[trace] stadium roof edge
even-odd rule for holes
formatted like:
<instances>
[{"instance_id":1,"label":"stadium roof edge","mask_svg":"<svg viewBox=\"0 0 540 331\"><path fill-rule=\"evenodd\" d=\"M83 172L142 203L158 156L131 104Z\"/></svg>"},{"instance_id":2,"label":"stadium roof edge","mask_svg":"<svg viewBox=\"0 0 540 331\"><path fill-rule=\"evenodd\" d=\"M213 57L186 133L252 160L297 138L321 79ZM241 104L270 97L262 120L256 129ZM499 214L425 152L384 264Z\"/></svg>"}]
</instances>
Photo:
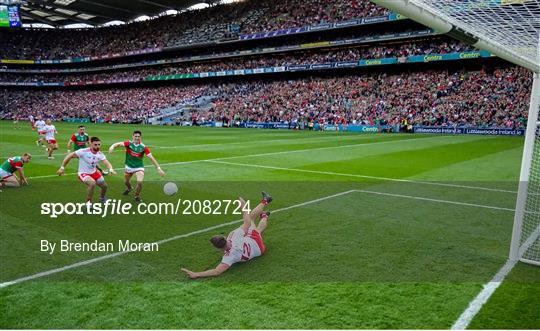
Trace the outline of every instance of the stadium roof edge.
<instances>
[{"instance_id":1,"label":"stadium roof edge","mask_svg":"<svg viewBox=\"0 0 540 331\"><path fill-rule=\"evenodd\" d=\"M21 14L26 18L23 23L27 24L38 23L48 24L55 27L62 27L74 24L87 24L93 27L100 27L111 21L132 22L137 18L145 15L153 18L164 15L165 12L184 11L195 5L202 3L212 5L220 3L220 0L27 0L21 6ZM39 11L38 15L33 11Z\"/></svg>"}]
</instances>

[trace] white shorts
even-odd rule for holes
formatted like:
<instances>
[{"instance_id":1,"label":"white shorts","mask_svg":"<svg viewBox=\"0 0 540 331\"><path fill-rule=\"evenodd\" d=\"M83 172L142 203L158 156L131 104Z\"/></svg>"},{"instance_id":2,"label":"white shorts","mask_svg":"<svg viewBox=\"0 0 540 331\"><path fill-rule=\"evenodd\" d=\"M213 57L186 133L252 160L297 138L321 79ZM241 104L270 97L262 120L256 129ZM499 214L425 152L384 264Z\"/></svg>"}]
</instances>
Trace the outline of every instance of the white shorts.
<instances>
[{"instance_id":1,"label":"white shorts","mask_svg":"<svg viewBox=\"0 0 540 331\"><path fill-rule=\"evenodd\" d=\"M3 169L0 168L0 180L6 179L7 178L12 176L14 175L8 172Z\"/></svg>"},{"instance_id":2,"label":"white shorts","mask_svg":"<svg viewBox=\"0 0 540 331\"><path fill-rule=\"evenodd\" d=\"M136 168L132 168L128 166L125 166L125 173L128 174L133 174L140 171L144 172L145 170L145 168L143 167Z\"/></svg>"}]
</instances>

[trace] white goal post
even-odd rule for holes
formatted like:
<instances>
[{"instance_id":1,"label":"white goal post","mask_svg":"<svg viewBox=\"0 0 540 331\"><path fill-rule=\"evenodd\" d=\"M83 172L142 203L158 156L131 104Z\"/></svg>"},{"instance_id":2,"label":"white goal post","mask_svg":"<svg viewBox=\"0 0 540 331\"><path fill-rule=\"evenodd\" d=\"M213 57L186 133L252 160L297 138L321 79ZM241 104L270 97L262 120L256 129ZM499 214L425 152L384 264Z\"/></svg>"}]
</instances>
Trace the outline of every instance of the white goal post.
<instances>
[{"instance_id":1,"label":"white goal post","mask_svg":"<svg viewBox=\"0 0 540 331\"><path fill-rule=\"evenodd\" d=\"M509 258L512 262L518 260L540 266L540 136L539 132L540 88L540 0L371 0L375 3L405 16L433 29L438 32L444 33L472 45L477 48L486 50L499 57L532 71L533 80L521 167L520 178Z\"/></svg>"}]
</instances>

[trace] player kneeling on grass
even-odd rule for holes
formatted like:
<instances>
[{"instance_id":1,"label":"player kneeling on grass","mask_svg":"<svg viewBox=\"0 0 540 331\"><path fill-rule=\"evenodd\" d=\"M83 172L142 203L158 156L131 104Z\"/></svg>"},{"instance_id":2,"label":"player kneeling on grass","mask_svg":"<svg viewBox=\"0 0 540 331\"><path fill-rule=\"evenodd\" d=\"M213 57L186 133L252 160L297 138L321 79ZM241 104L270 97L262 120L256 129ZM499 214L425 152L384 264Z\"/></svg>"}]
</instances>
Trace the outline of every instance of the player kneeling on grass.
<instances>
[{"instance_id":1,"label":"player kneeling on grass","mask_svg":"<svg viewBox=\"0 0 540 331\"><path fill-rule=\"evenodd\" d=\"M235 263L248 261L265 253L266 248L261 235L267 227L267 222L270 212L263 210L266 205L272 201L272 197L266 193L262 191L263 199L250 213L244 212L242 226L229 233L227 238L221 235L214 236L209 240L214 246L224 252L221 262L216 268L200 272L194 272L185 268L180 268L189 278L193 279L218 276L230 268ZM245 201L240 197L241 205L244 210ZM254 222L257 218L261 218L257 227Z\"/></svg>"},{"instance_id":2,"label":"player kneeling on grass","mask_svg":"<svg viewBox=\"0 0 540 331\"><path fill-rule=\"evenodd\" d=\"M90 140L90 147L88 148L80 149L67 155L63 161L61 166L57 172L59 176L63 176L66 167L72 158L79 158L78 177L87 187L87 193L86 202L92 202L93 194L96 184L101 189L99 202L104 203L106 200L106 194L108 187L101 173L97 169L96 167L99 162L103 162L109 170L109 174L116 174L111 164L100 150L101 146L101 140L97 137L92 137Z\"/></svg>"},{"instance_id":3,"label":"player kneeling on grass","mask_svg":"<svg viewBox=\"0 0 540 331\"><path fill-rule=\"evenodd\" d=\"M23 167L24 163L28 163L32 157L30 153L25 153L19 157L13 157L9 158L4 162L0 166L0 188L9 187L19 187L23 185L28 185L27 179L24 174ZM13 174L17 171L17 176Z\"/></svg>"},{"instance_id":4,"label":"player kneeling on grass","mask_svg":"<svg viewBox=\"0 0 540 331\"><path fill-rule=\"evenodd\" d=\"M130 181L133 176L135 176L137 182L134 195L136 202L141 202L140 194L141 194L145 168L144 169L143 158L145 154L155 166L160 176L164 176L165 174L154 157L152 155L148 147L145 146L141 141L142 132L137 130L133 132L132 139L131 141L118 142L112 145L109 149L109 153L112 153L114 149L121 146L125 147L126 152L125 165L125 181L126 189L123 193L123 195L128 195L133 189Z\"/></svg>"}]
</instances>

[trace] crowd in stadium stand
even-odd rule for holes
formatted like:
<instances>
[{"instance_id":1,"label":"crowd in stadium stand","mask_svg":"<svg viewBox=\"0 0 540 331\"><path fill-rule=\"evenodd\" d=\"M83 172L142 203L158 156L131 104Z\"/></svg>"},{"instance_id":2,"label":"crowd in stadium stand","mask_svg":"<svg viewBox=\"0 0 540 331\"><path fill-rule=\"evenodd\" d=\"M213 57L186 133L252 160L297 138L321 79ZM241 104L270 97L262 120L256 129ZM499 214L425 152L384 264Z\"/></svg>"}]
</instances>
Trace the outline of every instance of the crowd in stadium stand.
<instances>
[{"instance_id":1,"label":"crowd in stadium stand","mask_svg":"<svg viewBox=\"0 0 540 331\"><path fill-rule=\"evenodd\" d=\"M222 121L232 126L243 121L291 123L294 127L297 123L321 123L380 124L400 125L404 122L409 124L443 126L493 126L513 128L525 127L528 100L532 82L530 75L526 70L514 67L490 71L468 72L450 72L442 70L404 72L400 74L377 74L328 78L313 77L286 81L253 81L249 82L171 87L139 88L118 90L66 91L30 91L4 90L6 108L0 110L0 116L7 118L40 114L60 119L66 117L89 117L93 120L102 119L119 122L131 122L159 114L159 109L177 104L201 96L211 96L216 99L210 110L194 113L194 122Z\"/></svg>"},{"instance_id":2,"label":"crowd in stadium stand","mask_svg":"<svg viewBox=\"0 0 540 331\"><path fill-rule=\"evenodd\" d=\"M286 121L290 123L313 122L333 123L337 121L352 124L380 124L399 125L404 121L409 124L441 126L493 126L515 128L524 127L531 82L530 76L523 69L511 68L497 70L492 73L483 72L468 73L464 72L450 73L443 71L416 72L392 75L380 74L361 77L355 76L342 78L298 80L282 82L251 84L232 84L221 86L218 91L220 95L213 109L199 116L205 120L223 120L232 124L239 121L269 122L278 121Z\"/></svg>"},{"instance_id":3,"label":"crowd in stadium stand","mask_svg":"<svg viewBox=\"0 0 540 331\"><path fill-rule=\"evenodd\" d=\"M25 91L3 90L5 103L0 106L0 118L13 118L17 116L23 119L31 115L60 120L67 118L83 118L95 122L128 123L138 123L143 122L148 118L161 114L161 110L167 107L171 107L194 99L201 94L202 88L198 87L183 88L175 87L161 87L159 88L111 89L103 90L65 91Z\"/></svg>"},{"instance_id":4,"label":"crowd in stadium stand","mask_svg":"<svg viewBox=\"0 0 540 331\"><path fill-rule=\"evenodd\" d=\"M131 23L119 26L105 27L98 30L91 29L81 30L60 29L56 30L18 30L4 29L0 30L2 45L0 49L0 58L46 59L104 55L152 48L156 48L235 38L239 34L276 30L328 22L344 21L352 18L387 15L389 12L367 0L248 0L229 4L217 5L204 10L188 11L171 16L165 16L151 20ZM234 32L233 26L239 27L239 32Z\"/></svg>"},{"instance_id":5,"label":"crowd in stadium stand","mask_svg":"<svg viewBox=\"0 0 540 331\"><path fill-rule=\"evenodd\" d=\"M128 71L112 71L95 74L66 74L62 75L54 74L26 74L0 73L0 81L21 82L73 82L121 79L143 79L149 76L201 72L280 66L302 65L309 64L346 61L357 61L361 59L375 59L387 57L401 57L414 55L437 54L457 52L471 50L470 46L457 41L433 41L429 40L409 43L393 44L340 49L331 49L324 51L313 51L298 53L292 53L271 54L256 56L231 58L202 62L189 62L166 66L152 66L139 69L132 69Z\"/></svg>"}]
</instances>

